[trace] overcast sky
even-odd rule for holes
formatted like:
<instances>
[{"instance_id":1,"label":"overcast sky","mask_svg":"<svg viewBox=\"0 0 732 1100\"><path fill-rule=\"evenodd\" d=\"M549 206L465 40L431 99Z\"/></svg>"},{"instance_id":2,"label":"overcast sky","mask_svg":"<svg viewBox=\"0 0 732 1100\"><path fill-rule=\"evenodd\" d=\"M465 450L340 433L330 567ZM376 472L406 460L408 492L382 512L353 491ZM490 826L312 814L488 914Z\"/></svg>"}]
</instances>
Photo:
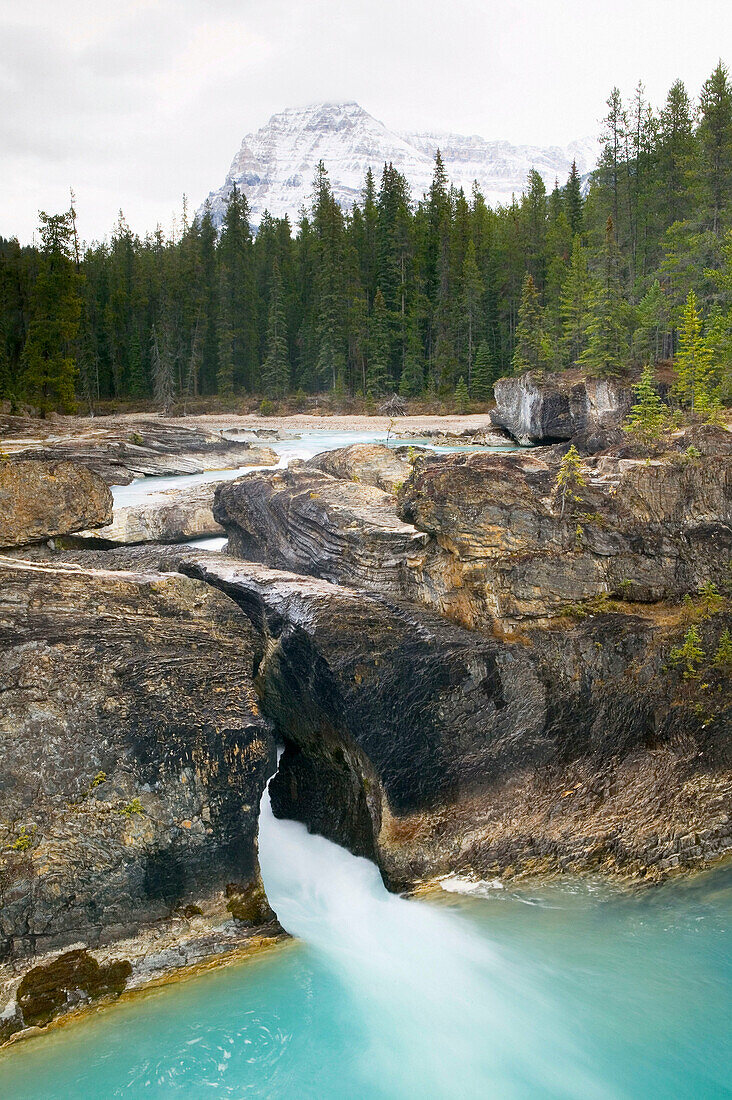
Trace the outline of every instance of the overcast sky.
<instances>
[{"instance_id":1,"label":"overcast sky","mask_svg":"<svg viewBox=\"0 0 732 1100\"><path fill-rule=\"evenodd\" d=\"M88 239L107 236L121 207L133 228L142 233L160 223L168 231L185 192L194 210L210 190L220 185L244 134L261 126L276 110L324 99L354 99L392 129L442 129L535 144L560 144L595 133L613 83L629 94L640 77L657 104L678 76L694 96L724 50L732 65L732 0L451 0L141 0L0 0L0 234L30 240L40 208L53 212L67 208L69 186L75 189L81 232Z\"/></svg>"}]
</instances>

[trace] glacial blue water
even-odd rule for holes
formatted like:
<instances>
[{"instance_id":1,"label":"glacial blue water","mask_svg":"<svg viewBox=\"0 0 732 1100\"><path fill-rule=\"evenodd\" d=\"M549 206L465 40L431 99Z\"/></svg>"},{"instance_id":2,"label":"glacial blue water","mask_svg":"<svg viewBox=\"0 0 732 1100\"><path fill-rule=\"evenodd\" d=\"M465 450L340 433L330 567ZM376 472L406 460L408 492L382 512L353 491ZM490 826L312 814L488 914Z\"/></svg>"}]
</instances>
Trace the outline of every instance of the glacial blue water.
<instances>
[{"instance_id":1,"label":"glacial blue water","mask_svg":"<svg viewBox=\"0 0 732 1100\"><path fill-rule=\"evenodd\" d=\"M732 874L730 867L631 896L593 881L571 880L544 887L503 888L451 879L437 900L405 900L386 893L375 867L291 822L275 821L267 804L263 809L260 839L261 864L268 893L284 925L301 938L241 964L160 989L0 1054L0 1096L6 1100L99 1100L113 1097L150 1098L254 1097L269 1100L440 1100L444 1098L701 1100L731 1096L732 1056L730 1027Z\"/></svg>"}]
</instances>

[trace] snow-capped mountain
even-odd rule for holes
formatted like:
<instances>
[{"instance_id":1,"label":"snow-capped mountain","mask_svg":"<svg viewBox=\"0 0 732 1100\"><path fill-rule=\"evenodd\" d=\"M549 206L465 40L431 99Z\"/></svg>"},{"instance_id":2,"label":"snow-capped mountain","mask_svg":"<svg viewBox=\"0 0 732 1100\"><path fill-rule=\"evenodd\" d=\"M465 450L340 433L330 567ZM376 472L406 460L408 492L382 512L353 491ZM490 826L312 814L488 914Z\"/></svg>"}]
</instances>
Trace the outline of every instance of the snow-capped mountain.
<instances>
[{"instance_id":1,"label":"snow-capped mountain","mask_svg":"<svg viewBox=\"0 0 732 1100\"><path fill-rule=\"evenodd\" d=\"M309 203L315 169L321 158L327 168L335 196L344 209L349 209L361 193L367 168L372 167L378 187L382 166L390 162L407 177L416 201L429 189L436 151L439 147L451 182L469 193L476 179L487 201L492 204L511 202L512 193L521 194L531 167L540 172L549 190L557 177L564 184L574 159L581 174L593 169L599 149L593 139L574 142L566 147L515 146L507 142L449 133L399 133L389 129L354 102L319 103L298 109L288 109L272 116L266 125L244 138L222 186L208 196L215 223L221 222L228 196L234 183L246 194L252 213L252 224L257 226L265 209L278 218L287 214L294 226L302 206Z\"/></svg>"}]
</instances>

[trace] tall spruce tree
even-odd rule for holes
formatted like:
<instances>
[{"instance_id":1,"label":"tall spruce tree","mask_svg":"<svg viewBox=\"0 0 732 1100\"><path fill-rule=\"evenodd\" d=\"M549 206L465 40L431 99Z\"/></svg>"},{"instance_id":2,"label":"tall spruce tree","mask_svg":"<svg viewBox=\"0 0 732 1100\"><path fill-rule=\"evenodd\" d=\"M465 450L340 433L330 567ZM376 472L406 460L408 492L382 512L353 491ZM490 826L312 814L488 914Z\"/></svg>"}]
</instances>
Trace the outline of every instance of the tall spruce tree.
<instances>
[{"instance_id":1,"label":"tall spruce tree","mask_svg":"<svg viewBox=\"0 0 732 1100\"><path fill-rule=\"evenodd\" d=\"M601 259L602 267L600 281L594 297L592 313L588 329L588 344L579 361L593 374L599 377L619 377L627 370L629 353L627 310L621 280L619 251L617 246L612 218L607 219L605 241Z\"/></svg>"},{"instance_id":2,"label":"tall spruce tree","mask_svg":"<svg viewBox=\"0 0 732 1100\"><path fill-rule=\"evenodd\" d=\"M732 88L726 66L720 61L702 88L700 98L701 120L698 130L700 145L700 162L702 188L713 232L719 235L723 230L724 213L732 206Z\"/></svg>"},{"instance_id":3,"label":"tall spruce tree","mask_svg":"<svg viewBox=\"0 0 732 1100\"><path fill-rule=\"evenodd\" d=\"M376 293L372 318L370 347L370 351L366 374L366 392L369 397L378 397L385 393L389 385L389 354L390 346L388 313L382 292L379 287Z\"/></svg>"},{"instance_id":4,"label":"tall spruce tree","mask_svg":"<svg viewBox=\"0 0 732 1100\"><path fill-rule=\"evenodd\" d=\"M569 269L560 295L560 312L563 330L562 339L565 355L565 360L571 367L580 361L587 348L589 328L592 316L593 288L593 281L589 271L586 252L582 245L579 234L576 234L573 241Z\"/></svg>"},{"instance_id":5,"label":"tall spruce tree","mask_svg":"<svg viewBox=\"0 0 732 1100\"><path fill-rule=\"evenodd\" d=\"M690 290L685 307L679 334L679 346L674 364L676 377L674 387L674 392L681 405L688 408L693 412L709 412L716 404L713 389L711 352L702 334L702 323L698 312L696 295Z\"/></svg>"},{"instance_id":6,"label":"tall spruce tree","mask_svg":"<svg viewBox=\"0 0 732 1100\"><path fill-rule=\"evenodd\" d=\"M527 273L524 278L512 366L515 374L520 374L528 370L543 370L548 364L544 318L538 291L532 275Z\"/></svg>"},{"instance_id":7,"label":"tall spruce tree","mask_svg":"<svg viewBox=\"0 0 732 1100\"><path fill-rule=\"evenodd\" d=\"M477 349L473 374L471 394L477 401L486 402L491 400L493 396L493 385L497 377L494 360L489 346L486 341L482 341Z\"/></svg>"},{"instance_id":8,"label":"tall spruce tree","mask_svg":"<svg viewBox=\"0 0 732 1100\"><path fill-rule=\"evenodd\" d=\"M39 216L42 247L39 259L39 268L30 300L30 320L23 354L24 372L23 383L26 394L39 407L42 417L53 409L73 411L76 368L73 352L82 313L81 280L75 266L73 248L73 230L71 212L51 216L42 211Z\"/></svg>"},{"instance_id":9,"label":"tall spruce tree","mask_svg":"<svg viewBox=\"0 0 732 1100\"><path fill-rule=\"evenodd\" d=\"M267 396L278 398L286 396L289 386L289 364L286 325L282 283L279 266L275 258L273 265L270 286L266 355L262 369L262 385Z\"/></svg>"}]
</instances>

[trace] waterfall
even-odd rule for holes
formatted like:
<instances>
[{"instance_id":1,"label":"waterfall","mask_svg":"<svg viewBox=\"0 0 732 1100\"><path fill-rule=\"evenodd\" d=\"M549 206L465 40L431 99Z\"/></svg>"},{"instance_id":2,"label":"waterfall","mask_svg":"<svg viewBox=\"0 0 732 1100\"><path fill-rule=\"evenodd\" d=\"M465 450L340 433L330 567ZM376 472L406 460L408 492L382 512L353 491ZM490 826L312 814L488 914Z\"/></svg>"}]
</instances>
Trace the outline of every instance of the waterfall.
<instances>
[{"instance_id":1,"label":"waterfall","mask_svg":"<svg viewBox=\"0 0 732 1100\"><path fill-rule=\"evenodd\" d=\"M563 1030L561 1012L505 953L471 927L469 920L452 910L423 901L404 899L387 892L375 865L306 830L302 824L274 818L266 791L260 814L259 858L267 895L283 926L306 943L344 986L352 1020L354 1045L373 1068L376 1097L528 1097L533 1095L587 1098L614 1096L584 1068L580 1045Z\"/></svg>"}]
</instances>

